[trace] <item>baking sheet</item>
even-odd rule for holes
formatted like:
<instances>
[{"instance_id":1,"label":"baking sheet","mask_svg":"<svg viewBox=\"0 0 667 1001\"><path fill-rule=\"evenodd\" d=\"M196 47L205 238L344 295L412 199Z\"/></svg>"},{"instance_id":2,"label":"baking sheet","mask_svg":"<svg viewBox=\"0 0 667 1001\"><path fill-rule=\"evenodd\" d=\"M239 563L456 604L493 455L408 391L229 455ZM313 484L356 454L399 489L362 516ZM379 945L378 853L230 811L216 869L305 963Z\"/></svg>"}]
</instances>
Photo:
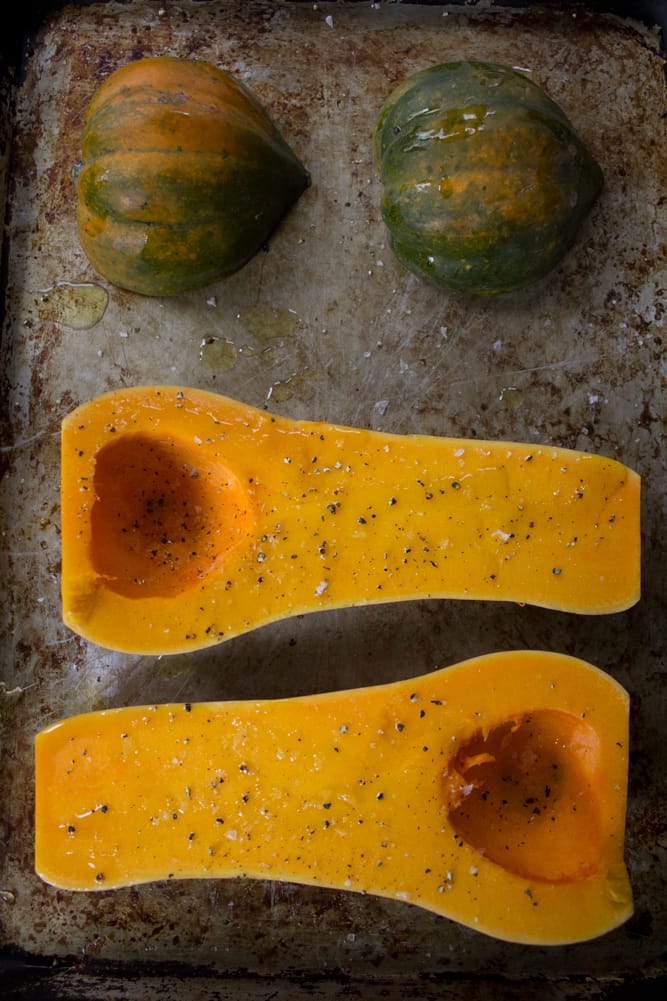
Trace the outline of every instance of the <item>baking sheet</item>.
<instances>
[{"instance_id":1,"label":"baking sheet","mask_svg":"<svg viewBox=\"0 0 667 1001\"><path fill-rule=\"evenodd\" d=\"M0 641L1 671L0 945L13 966L55 963L136 976L147 968L216 975L244 997L236 977L342 976L364 982L422 977L422 997L432 981L543 979L596 984L661 975L665 934L664 551L661 520L664 497L664 356L667 164L665 79L658 32L633 20L561 6L419 5L386 3L140 2L46 6L31 34L13 91L1 356ZM563 949L510 946L398 902L275 883L238 881L161 884L95 895L71 895L46 886L34 875L32 851L32 742L35 732L64 715L111 706L174 700L277 697L394 680L490 651L525 647L554 649L586 658L614 675L632 694L632 746L627 852L637 911L626 926L594 942ZM127 657L96 648L68 632L59 618L59 424L75 404L114 387L140 383L196 384L293 417L323 419L387 430L553 443L612 455L641 472L643 483L643 598L627 613L594 619L502 604L426 601L313 615L279 623L186 658ZM132 58L160 53L207 59L238 75L257 93L311 173L313 182L266 247L242 272L205 290L171 300L148 300L111 287L91 270L75 238L73 180L85 106L103 77ZM372 157L372 131L382 100L409 72L456 57L488 59L522 67L562 105L604 168L606 187L571 254L546 281L527 291L491 301L469 301L426 286L393 259L379 213L379 178Z\"/></svg>"}]
</instances>

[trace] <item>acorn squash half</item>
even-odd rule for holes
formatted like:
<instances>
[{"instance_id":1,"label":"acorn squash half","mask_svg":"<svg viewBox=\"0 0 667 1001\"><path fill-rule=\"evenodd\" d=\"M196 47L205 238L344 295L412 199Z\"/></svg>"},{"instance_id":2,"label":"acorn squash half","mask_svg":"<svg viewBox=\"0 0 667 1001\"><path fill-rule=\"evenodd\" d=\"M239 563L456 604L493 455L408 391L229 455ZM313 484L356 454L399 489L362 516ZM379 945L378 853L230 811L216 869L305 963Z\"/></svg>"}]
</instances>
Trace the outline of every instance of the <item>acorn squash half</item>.
<instances>
[{"instance_id":1,"label":"acorn squash half","mask_svg":"<svg viewBox=\"0 0 667 1001\"><path fill-rule=\"evenodd\" d=\"M117 69L98 89L87 108L83 138L83 161L77 177L79 241L96 271L119 287L147 295L171 295L201 288L240 269L255 255L309 183L309 174L251 91L227 72L200 61L161 56L137 60Z\"/></svg>"},{"instance_id":2,"label":"acorn squash half","mask_svg":"<svg viewBox=\"0 0 667 1001\"><path fill-rule=\"evenodd\" d=\"M381 207L393 250L401 262L424 279L450 290L477 295L493 295L523 288L546 276L570 249L603 186L603 172L560 107L525 74L505 66L485 62L463 61L429 67L407 78L387 99L379 114L375 136L375 152L383 187Z\"/></svg>"}]
</instances>

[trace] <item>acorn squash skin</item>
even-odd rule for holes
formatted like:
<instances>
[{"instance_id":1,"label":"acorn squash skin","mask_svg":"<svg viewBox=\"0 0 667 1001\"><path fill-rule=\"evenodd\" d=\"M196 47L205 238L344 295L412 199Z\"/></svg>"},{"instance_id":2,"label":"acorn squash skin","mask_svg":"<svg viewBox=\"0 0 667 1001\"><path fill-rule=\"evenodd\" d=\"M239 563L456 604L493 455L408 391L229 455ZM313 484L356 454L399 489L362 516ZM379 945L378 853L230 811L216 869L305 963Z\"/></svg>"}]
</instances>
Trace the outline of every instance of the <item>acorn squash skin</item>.
<instances>
[{"instance_id":1,"label":"acorn squash skin","mask_svg":"<svg viewBox=\"0 0 667 1001\"><path fill-rule=\"evenodd\" d=\"M603 187L602 169L578 137L563 110L523 73L491 63L465 61L434 66L408 77L389 97L380 111L373 146L383 185L381 209L394 253L405 266L433 284L462 293L491 296L521 289L544 278L567 253Z\"/></svg>"},{"instance_id":2,"label":"acorn squash skin","mask_svg":"<svg viewBox=\"0 0 667 1001\"><path fill-rule=\"evenodd\" d=\"M240 270L258 251L309 184L309 174L250 90L224 71L203 62L164 56L138 60L116 70L96 92L88 107L82 143L82 163L77 178L79 240L92 266L114 285L145 295L173 295L198 289Z\"/></svg>"}]
</instances>

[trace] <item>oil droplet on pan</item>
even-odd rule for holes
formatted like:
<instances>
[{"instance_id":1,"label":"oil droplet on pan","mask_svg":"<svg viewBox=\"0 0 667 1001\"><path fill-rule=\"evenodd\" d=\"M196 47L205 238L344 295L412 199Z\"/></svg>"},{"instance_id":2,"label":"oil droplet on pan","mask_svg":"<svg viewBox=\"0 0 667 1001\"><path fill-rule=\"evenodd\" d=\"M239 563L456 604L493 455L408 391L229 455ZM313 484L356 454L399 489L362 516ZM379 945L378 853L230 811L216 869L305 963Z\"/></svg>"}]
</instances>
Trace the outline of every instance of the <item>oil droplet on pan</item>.
<instances>
[{"instance_id":1,"label":"oil droplet on pan","mask_svg":"<svg viewBox=\"0 0 667 1001\"><path fill-rule=\"evenodd\" d=\"M226 371L234 367L237 359L238 350L235 344L231 341L223 338L213 337L207 337L202 342L200 348L200 358L207 363L209 367L217 371Z\"/></svg>"},{"instance_id":2,"label":"oil droplet on pan","mask_svg":"<svg viewBox=\"0 0 667 1001\"><path fill-rule=\"evenodd\" d=\"M40 319L53 321L76 330L84 330L92 328L102 319L108 304L108 293L103 287L92 283L82 283L58 282L53 286L35 293L34 306Z\"/></svg>"},{"instance_id":3,"label":"oil droplet on pan","mask_svg":"<svg viewBox=\"0 0 667 1001\"><path fill-rule=\"evenodd\" d=\"M308 369L300 373L296 373L285 379L273 382L268 391L266 400L276 403L284 403L291 399L294 395L305 382L308 375Z\"/></svg>"},{"instance_id":4,"label":"oil droplet on pan","mask_svg":"<svg viewBox=\"0 0 667 1001\"><path fill-rule=\"evenodd\" d=\"M278 308L266 305L258 305L240 311L237 317L247 333L252 334L259 341L264 343L277 339L285 339L295 336L301 329L303 324L296 312L290 309Z\"/></svg>"},{"instance_id":5,"label":"oil droplet on pan","mask_svg":"<svg viewBox=\"0 0 667 1001\"><path fill-rule=\"evenodd\" d=\"M522 393L518 388L510 386L502 389L499 398L502 403L510 410L516 410L522 405Z\"/></svg>"}]
</instances>

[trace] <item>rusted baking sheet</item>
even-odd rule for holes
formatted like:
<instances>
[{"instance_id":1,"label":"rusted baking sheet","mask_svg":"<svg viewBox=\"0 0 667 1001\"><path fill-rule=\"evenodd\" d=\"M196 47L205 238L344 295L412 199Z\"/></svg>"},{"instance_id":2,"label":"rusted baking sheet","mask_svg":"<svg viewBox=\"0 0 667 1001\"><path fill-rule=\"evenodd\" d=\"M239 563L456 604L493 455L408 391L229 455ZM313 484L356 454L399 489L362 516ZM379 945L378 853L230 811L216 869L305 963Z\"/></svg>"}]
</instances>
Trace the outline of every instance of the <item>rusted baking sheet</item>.
<instances>
[{"instance_id":1,"label":"rusted baking sheet","mask_svg":"<svg viewBox=\"0 0 667 1001\"><path fill-rule=\"evenodd\" d=\"M515 987L532 997L615 997L618 985L660 978L665 938L664 546L664 371L667 163L665 76L659 29L638 19L652 4L628 4L632 19L566 3L414 5L405 3L219 2L123 2L19 7L21 49L3 41L3 170L7 196L0 365L0 587L0 944L9 996L50 998L367 997L437 997L510 997ZM402 678L486 652L517 647L549 648L578 655L612 673L632 694L632 740L627 859L635 894L635 915L624 927L596 941L563 950L506 945L401 903L270 882L190 882L76 896L52 889L34 875L32 741L36 731L63 716L102 707L161 701L285 696ZM116 655L87 644L64 629L59 598L59 421L78 403L110 388L144 382L195 384L292 416L392 430L513 439L572 446L616 457L641 473L643 486L643 597L630 612L598 619L502 605L427 601L309 616L268 627L200 654L162 659ZM238 75L255 90L311 173L313 182L263 252L228 281L173 300L147 300L113 288L93 273L76 241L73 182L84 109L97 85L119 64L157 52L207 59ZM500 300L472 303L423 285L393 259L379 213L379 178L372 157L372 133L380 104L397 82L415 69L464 56L521 66L564 107L604 168L605 189L570 256L542 285Z\"/></svg>"}]
</instances>

